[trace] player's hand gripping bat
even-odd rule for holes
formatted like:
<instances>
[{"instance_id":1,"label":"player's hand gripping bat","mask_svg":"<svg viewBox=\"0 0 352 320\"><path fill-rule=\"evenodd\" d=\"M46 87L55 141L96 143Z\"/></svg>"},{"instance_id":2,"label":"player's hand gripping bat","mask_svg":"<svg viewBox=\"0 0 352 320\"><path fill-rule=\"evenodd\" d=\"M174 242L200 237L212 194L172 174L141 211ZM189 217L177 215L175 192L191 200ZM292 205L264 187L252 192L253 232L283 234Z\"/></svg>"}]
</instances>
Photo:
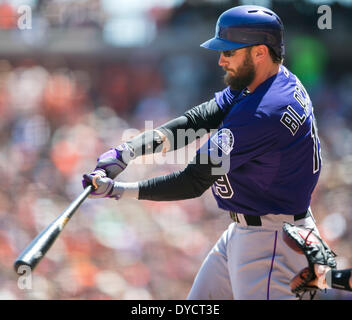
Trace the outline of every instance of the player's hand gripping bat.
<instances>
[{"instance_id":1,"label":"player's hand gripping bat","mask_svg":"<svg viewBox=\"0 0 352 320\"><path fill-rule=\"evenodd\" d=\"M88 185L84 190L62 213L29 244L22 252L17 258L14 263L14 267L17 274L19 267L24 265L30 267L32 271L45 255L55 241L56 240L67 223L74 214L79 207L94 189L93 185Z\"/></svg>"}]
</instances>

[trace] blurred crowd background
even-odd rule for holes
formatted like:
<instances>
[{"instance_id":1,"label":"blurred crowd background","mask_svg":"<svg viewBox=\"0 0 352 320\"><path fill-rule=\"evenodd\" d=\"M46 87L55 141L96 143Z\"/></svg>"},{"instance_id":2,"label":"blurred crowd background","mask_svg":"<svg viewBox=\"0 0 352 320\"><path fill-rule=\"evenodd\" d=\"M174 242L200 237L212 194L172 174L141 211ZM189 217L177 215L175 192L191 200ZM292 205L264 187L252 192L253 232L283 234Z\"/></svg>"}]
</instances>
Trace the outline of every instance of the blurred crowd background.
<instances>
[{"instance_id":1,"label":"blurred crowd background","mask_svg":"<svg viewBox=\"0 0 352 320\"><path fill-rule=\"evenodd\" d=\"M286 54L285 65L301 79L313 101L323 153L323 167L320 180L312 199L312 208L322 235L336 253L339 269L352 267L352 114L352 47L349 40L352 21L352 1L303 1L153 0L24 0L20 1L0 1L0 295L0 299L184 299L206 254L231 221L227 213L217 208L210 191L197 199L175 202L160 202L125 200L87 199L32 276L31 289L20 289L12 263L26 245L60 213L81 191L81 176L94 168L98 155L146 128L145 121L153 121L154 128L194 106L213 97L213 93L223 89L223 71L217 65L218 54L200 48L199 44L211 37L219 14L233 6L243 4L257 4L269 7L281 16L285 26ZM169 162L160 158L159 165L147 160L132 163L119 178L124 181L137 181L183 168L186 164ZM329 5L332 13L332 29L319 29L317 22L320 16L317 11L321 4ZM331 290L318 295L318 299L351 299L351 293Z\"/></svg>"}]
</instances>

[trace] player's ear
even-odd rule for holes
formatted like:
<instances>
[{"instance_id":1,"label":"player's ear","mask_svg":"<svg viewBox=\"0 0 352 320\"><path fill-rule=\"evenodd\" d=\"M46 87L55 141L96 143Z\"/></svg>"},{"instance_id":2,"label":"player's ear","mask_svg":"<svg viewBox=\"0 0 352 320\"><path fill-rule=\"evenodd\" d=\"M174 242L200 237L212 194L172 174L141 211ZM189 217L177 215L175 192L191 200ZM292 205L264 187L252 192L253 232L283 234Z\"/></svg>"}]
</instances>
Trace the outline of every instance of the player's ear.
<instances>
[{"instance_id":1,"label":"player's ear","mask_svg":"<svg viewBox=\"0 0 352 320\"><path fill-rule=\"evenodd\" d=\"M253 47L252 52L252 57L254 61L259 63L264 61L265 58L269 56L269 50L267 46L265 45L257 45Z\"/></svg>"}]
</instances>

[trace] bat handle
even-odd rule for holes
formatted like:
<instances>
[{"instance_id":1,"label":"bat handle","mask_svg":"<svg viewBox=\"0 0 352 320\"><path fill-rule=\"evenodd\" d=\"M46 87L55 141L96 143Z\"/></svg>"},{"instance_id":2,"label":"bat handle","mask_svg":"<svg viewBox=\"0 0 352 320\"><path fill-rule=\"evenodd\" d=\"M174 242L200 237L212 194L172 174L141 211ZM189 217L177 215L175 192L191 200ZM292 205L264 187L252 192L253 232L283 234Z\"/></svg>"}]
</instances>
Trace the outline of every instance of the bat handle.
<instances>
[{"instance_id":1,"label":"bat handle","mask_svg":"<svg viewBox=\"0 0 352 320\"><path fill-rule=\"evenodd\" d=\"M94 189L95 188L91 185L88 185L80 195L67 207L63 215L63 217L69 218L73 215L75 211L89 195Z\"/></svg>"}]
</instances>

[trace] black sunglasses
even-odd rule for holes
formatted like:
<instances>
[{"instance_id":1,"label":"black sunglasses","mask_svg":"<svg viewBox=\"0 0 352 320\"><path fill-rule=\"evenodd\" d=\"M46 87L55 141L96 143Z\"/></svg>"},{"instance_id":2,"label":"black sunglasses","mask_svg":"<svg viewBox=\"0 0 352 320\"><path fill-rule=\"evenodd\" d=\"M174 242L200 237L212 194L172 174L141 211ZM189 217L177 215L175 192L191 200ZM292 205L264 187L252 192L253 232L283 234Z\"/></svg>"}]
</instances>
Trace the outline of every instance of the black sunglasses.
<instances>
[{"instance_id":1,"label":"black sunglasses","mask_svg":"<svg viewBox=\"0 0 352 320\"><path fill-rule=\"evenodd\" d=\"M225 51L221 51L224 56L226 57L230 57L234 55L236 50L227 50Z\"/></svg>"}]
</instances>

